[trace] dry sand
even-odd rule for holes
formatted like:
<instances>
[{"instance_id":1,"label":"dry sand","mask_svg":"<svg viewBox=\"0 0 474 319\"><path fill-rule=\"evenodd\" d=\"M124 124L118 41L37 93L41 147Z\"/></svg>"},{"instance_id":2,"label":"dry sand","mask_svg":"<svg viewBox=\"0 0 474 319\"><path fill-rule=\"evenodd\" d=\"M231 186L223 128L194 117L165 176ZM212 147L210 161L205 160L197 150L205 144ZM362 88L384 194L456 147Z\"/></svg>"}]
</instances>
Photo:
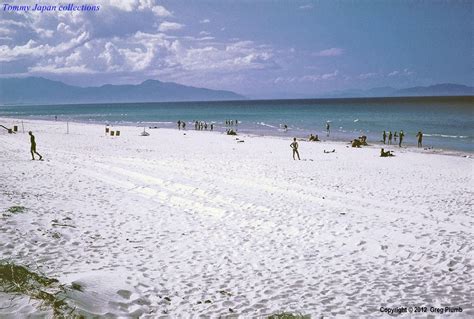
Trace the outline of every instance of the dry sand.
<instances>
[{"instance_id":1,"label":"dry sand","mask_svg":"<svg viewBox=\"0 0 474 319\"><path fill-rule=\"evenodd\" d=\"M472 184L473 160L467 157L439 155L394 147L395 158L380 158L377 146L354 149L337 142L299 142L302 161L292 161L290 139L244 136L231 137L218 133L154 129L147 138L139 136L141 128L121 127L121 137L104 136L104 126L70 123L67 135L65 122L25 121L25 129L35 133L39 151L46 161L30 161L28 134L0 135L0 213L15 205L26 207L26 212L0 216L0 258L29 268L68 285L74 282L82 286L82 291L68 291L68 302L82 314L153 318L163 315L178 317L239 315L243 317L262 316L282 311L328 317L374 318L386 316L379 308L401 306L462 307L463 311L450 316L467 317L474 315L472 302L473 244ZM21 317L52 314L47 310L38 310L38 302L25 297L0 294L0 317ZM0 124L12 126L12 119L0 119ZM325 155L324 149L337 151Z\"/></svg>"}]
</instances>

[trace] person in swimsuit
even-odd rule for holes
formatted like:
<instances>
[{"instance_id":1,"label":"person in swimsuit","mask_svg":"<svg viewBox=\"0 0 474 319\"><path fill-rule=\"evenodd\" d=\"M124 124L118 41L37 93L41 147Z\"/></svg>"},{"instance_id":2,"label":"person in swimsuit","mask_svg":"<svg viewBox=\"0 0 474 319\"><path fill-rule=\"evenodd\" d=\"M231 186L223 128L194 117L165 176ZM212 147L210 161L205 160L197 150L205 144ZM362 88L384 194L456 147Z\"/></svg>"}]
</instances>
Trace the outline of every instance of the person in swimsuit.
<instances>
[{"instance_id":1,"label":"person in swimsuit","mask_svg":"<svg viewBox=\"0 0 474 319\"><path fill-rule=\"evenodd\" d=\"M34 134L33 136L32 131L29 131L31 147L30 149L32 157L32 160L35 160L34 154L36 154L39 156L39 160L42 160L42 156L38 153L37 153L36 148L36 144Z\"/></svg>"},{"instance_id":2,"label":"person in swimsuit","mask_svg":"<svg viewBox=\"0 0 474 319\"><path fill-rule=\"evenodd\" d=\"M403 146L402 145L402 143L404 136L404 132L402 131L400 131L399 138L399 147Z\"/></svg>"},{"instance_id":3,"label":"person in swimsuit","mask_svg":"<svg viewBox=\"0 0 474 319\"><path fill-rule=\"evenodd\" d=\"M423 133L420 131L419 131L416 136L418 139L418 147L422 147L422 143Z\"/></svg>"},{"instance_id":4,"label":"person in swimsuit","mask_svg":"<svg viewBox=\"0 0 474 319\"><path fill-rule=\"evenodd\" d=\"M300 159L300 158L298 150L298 144L296 140L296 138L294 138L292 143L290 145L291 149L292 147L293 153L293 159L296 160L295 155L296 154L298 158L299 161Z\"/></svg>"}]
</instances>

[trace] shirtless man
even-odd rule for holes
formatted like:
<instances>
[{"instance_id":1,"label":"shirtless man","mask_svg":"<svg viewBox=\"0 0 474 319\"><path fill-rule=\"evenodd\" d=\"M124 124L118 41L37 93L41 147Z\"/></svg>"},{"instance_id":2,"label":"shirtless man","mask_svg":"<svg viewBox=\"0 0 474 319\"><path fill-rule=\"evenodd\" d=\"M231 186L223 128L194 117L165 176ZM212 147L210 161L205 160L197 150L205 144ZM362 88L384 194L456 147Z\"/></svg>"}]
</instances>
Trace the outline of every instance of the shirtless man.
<instances>
[{"instance_id":1,"label":"shirtless man","mask_svg":"<svg viewBox=\"0 0 474 319\"><path fill-rule=\"evenodd\" d=\"M42 160L42 156L38 153L37 153L36 148L36 144L34 134L33 136L32 131L29 131L31 147L30 152L31 150L32 160L35 160L34 154L36 154L39 156L39 160Z\"/></svg>"},{"instance_id":2,"label":"shirtless man","mask_svg":"<svg viewBox=\"0 0 474 319\"><path fill-rule=\"evenodd\" d=\"M293 159L296 160L295 155L296 154L298 158L299 161L300 159L300 158L298 150L298 144L296 140L296 138L294 138L292 143L290 145L291 149L292 147L293 153Z\"/></svg>"}]
</instances>

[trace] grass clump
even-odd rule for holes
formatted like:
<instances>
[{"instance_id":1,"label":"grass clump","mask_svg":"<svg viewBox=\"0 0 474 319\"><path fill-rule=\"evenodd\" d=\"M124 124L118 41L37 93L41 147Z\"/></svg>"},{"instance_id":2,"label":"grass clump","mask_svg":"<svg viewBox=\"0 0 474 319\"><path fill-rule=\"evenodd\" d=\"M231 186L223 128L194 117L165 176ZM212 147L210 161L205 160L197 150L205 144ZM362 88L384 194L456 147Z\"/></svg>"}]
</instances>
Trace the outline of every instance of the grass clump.
<instances>
[{"instance_id":1,"label":"grass clump","mask_svg":"<svg viewBox=\"0 0 474 319\"><path fill-rule=\"evenodd\" d=\"M26 211L26 207L22 206L11 206L11 207L7 209L7 212L12 214L21 213L22 213Z\"/></svg>"},{"instance_id":2,"label":"grass clump","mask_svg":"<svg viewBox=\"0 0 474 319\"><path fill-rule=\"evenodd\" d=\"M31 298L41 301L43 306L50 307L53 311L54 318L82 318L80 316L73 314L74 310L64 300L61 296L65 296L66 291L64 286L60 285L58 280L41 275L31 271L26 267L7 262L0 262L0 291L6 293L29 296Z\"/></svg>"},{"instance_id":3,"label":"grass clump","mask_svg":"<svg viewBox=\"0 0 474 319\"><path fill-rule=\"evenodd\" d=\"M282 312L282 313L273 314L268 317L267 319L311 319L311 316L309 315L303 315L298 313L296 314L286 312Z\"/></svg>"},{"instance_id":4,"label":"grass clump","mask_svg":"<svg viewBox=\"0 0 474 319\"><path fill-rule=\"evenodd\" d=\"M27 209L26 207L22 206L12 206L8 208L3 215L3 216L8 217L14 214L24 213Z\"/></svg>"}]
</instances>

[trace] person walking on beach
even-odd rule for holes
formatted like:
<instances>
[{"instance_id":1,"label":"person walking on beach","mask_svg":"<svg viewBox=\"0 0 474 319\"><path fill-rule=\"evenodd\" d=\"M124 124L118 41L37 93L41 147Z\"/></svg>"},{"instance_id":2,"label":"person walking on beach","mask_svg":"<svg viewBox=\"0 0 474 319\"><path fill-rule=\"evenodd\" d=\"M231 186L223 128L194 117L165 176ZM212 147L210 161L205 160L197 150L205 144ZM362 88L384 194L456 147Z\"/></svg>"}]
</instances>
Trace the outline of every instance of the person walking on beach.
<instances>
[{"instance_id":1,"label":"person walking on beach","mask_svg":"<svg viewBox=\"0 0 474 319\"><path fill-rule=\"evenodd\" d=\"M394 133L394 142L397 143L397 139L398 135L396 130Z\"/></svg>"},{"instance_id":2,"label":"person walking on beach","mask_svg":"<svg viewBox=\"0 0 474 319\"><path fill-rule=\"evenodd\" d=\"M296 140L296 138L294 138L292 143L290 145L291 149L292 147L293 153L293 159L296 160L295 155L296 154L298 158L299 161L300 159L300 158L298 150L298 144Z\"/></svg>"},{"instance_id":3,"label":"person walking on beach","mask_svg":"<svg viewBox=\"0 0 474 319\"><path fill-rule=\"evenodd\" d=\"M32 160L35 160L34 154L37 154L39 156L39 160L42 160L42 156L36 151L36 144L34 134L33 136L32 131L29 131L31 147L30 149L32 157Z\"/></svg>"},{"instance_id":4,"label":"person walking on beach","mask_svg":"<svg viewBox=\"0 0 474 319\"><path fill-rule=\"evenodd\" d=\"M383 132L382 138L383 136L383 143L386 144L386 140L387 136L385 129Z\"/></svg>"},{"instance_id":5,"label":"person walking on beach","mask_svg":"<svg viewBox=\"0 0 474 319\"><path fill-rule=\"evenodd\" d=\"M328 136L329 138L330 130L330 125L328 121L326 124L327 137Z\"/></svg>"},{"instance_id":6,"label":"person walking on beach","mask_svg":"<svg viewBox=\"0 0 474 319\"><path fill-rule=\"evenodd\" d=\"M390 144L391 146L392 142L392 138L393 136L391 131L389 131L388 140L388 144Z\"/></svg>"},{"instance_id":7,"label":"person walking on beach","mask_svg":"<svg viewBox=\"0 0 474 319\"><path fill-rule=\"evenodd\" d=\"M399 147L403 146L402 145L402 143L404 135L403 131L401 129L399 136Z\"/></svg>"},{"instance_id":8,"label":"person walking on beach","mask_svg":"<svg viewBox=\"0 0 474 319\"><path fill-rule=\"evenodd\" d=\"M179 119L177 122L178 129L180 130L181 128L181 122Z\"/></svg>"},{"instance_id":9,"label":"person walking on beach","mask_svg":"<svg viewBox=\"0 0 474 319\"><path fill-rule=\"evenodd\" d=\"M183 131L185 129L186 125L187 124L183 121L181 124Z\"/></svg>"},{"instance_id":10,"label":"person walking on beach","mask_svg":"<svg viewBox=\"0 0 474 319\"><path fill-rule=\"evenodd\" d=\"M419 131L416 136L418 139L418 147L422 147L422 141L423 135L421 131Z\"/></svg>"}]
</instances>

